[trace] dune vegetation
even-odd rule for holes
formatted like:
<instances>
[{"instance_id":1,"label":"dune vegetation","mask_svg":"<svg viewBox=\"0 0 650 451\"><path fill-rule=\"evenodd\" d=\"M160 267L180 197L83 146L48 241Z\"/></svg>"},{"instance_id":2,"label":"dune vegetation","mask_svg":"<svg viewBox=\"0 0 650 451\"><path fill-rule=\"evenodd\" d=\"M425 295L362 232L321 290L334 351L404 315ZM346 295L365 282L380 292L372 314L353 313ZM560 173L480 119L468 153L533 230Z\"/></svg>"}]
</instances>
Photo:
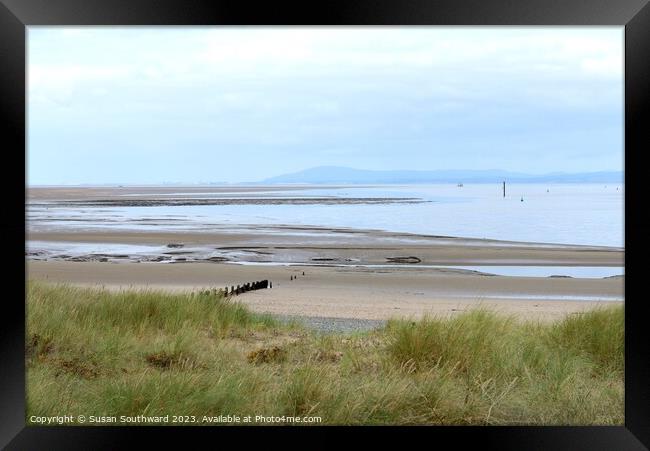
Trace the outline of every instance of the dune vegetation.
<instances>
[{"instance_id":1,"label":"dune vegetation","mask_svg":"<svg viewBox=\"0 0 650 451\"><path fill-rule=\"evenodd\" d=\"M318 417L317 424L554 425L621 425L624 421L624 314L622 306L575 314L555 323L523 322L481 309L442 319L392 320L379 330L352 334L324 334L274 320L272 316L256 314L218 292L172 294L160 291L115 291L31 282L27 282L26 384L27 390L27 416L85 415L97 417L176 416L185 424L215 424L208 419L223 416L253 417L253 424L271 424L269 418Z\"/></svg>"}]
</instances>

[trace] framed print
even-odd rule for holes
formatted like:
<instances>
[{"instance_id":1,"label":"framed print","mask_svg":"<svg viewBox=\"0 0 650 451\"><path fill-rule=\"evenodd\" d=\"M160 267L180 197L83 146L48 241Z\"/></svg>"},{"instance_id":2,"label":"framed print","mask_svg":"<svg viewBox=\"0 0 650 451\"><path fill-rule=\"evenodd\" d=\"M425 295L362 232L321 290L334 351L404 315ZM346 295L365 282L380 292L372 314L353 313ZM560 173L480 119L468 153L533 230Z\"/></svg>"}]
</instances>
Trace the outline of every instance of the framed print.
<instances>
[{"instance_id":1,"label":"framed print","mask_svg":"<svg viewBox=\"0 0 650 451\"><path fill-rule=\"evenodd\" d=\"M601 3L573 2L335 2L320 6L191 1L88 2L3 0L0 6L1 105L8 191L2 227L7 237L7 286L2 345L2 445L10 449L116 449L137 437L163 439L258 433L285 440L292 434L316 434L326 441L331 430L405 439L408 434L503 449L645 449L650 441L647 336L638 260L644 253L640 216L644 203L640 157L646 136L650 7L643 1Z\"/></svg>"}]
</instances>

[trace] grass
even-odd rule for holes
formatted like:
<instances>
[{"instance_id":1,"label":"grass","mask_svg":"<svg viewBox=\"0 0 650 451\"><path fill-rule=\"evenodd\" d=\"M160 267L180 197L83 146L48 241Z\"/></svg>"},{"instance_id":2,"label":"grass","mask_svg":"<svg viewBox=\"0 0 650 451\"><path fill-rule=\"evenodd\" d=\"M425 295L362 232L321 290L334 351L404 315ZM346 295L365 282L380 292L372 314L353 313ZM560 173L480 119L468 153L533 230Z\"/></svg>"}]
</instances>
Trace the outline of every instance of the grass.
<instances>
[{"instance_id":1,"label":"grass","mask_svg":"<svg viewBox=\"0 0 650 451\"><path fill-rule=\"evenodd\" d=\"M548 324L519 321L487 311L474 310L449 319L392 320L382 329L366 333L321 335L293 325L280 324L268 315L254 314L241 305L212 292L175 294L152 291L111 291L31 282L27 283L27 416L86 415L100 416L183 415L189 424L203 424L203 416L319 416L324 424L617 425L623 425L624 318L622 306L567 316L564 320Z\"/></svg>"}]
</instances>

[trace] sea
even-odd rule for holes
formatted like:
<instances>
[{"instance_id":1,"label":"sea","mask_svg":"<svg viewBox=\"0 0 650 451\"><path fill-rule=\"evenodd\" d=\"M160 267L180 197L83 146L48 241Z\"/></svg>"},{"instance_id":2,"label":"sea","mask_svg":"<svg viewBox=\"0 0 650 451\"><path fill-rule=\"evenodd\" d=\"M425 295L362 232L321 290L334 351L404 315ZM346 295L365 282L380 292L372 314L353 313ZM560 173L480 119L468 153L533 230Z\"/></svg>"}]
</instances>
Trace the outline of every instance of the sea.
<instances>
[{"instance_id":1,"label":"sea","mask_svg":"<svg viewBox=\"0 0 650 451\"><path fill-rule=\"evenodd\" d=\"M173 198L203 199L207 198L238 199L234 204L214 205L178 205L134 206L130 205L70 206L42 203L27 205L27 230L96 230L107 229L177 231L235 230L242 225L268 226L289 225L365 229L430 235L543 243L606 246L624 248L624 184L507 184L504 198L502 184L432 184L428 185L387 185L323 187L315 186L304 189L273 190L254 192L233 190L234 186L229 187L231 192L216 194L208 188L203 192L194 187L190 193L181 188L157 195L160 199ZM408 198L418 202L345 203L345 198ZM324 197L341 199L341 203L273 203L273 199L307 199ZM136 199L141 194L131 189L126 199Z\"/></svg>"}]
</instances>

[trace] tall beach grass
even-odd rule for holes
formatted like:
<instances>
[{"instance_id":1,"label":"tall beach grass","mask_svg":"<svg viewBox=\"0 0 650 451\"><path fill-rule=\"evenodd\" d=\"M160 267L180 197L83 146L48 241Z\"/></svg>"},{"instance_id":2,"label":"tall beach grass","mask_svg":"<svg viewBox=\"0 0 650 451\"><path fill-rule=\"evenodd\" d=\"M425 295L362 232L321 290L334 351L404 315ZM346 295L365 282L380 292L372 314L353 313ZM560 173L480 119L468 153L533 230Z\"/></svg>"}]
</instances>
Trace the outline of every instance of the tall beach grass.
<instances>
[{"instance_id":1,"label":"tall beach grass","mask_svg":"<svg viewBox=\"0 0 650 451\"><path fill-rule=\"evenodd\" d=\"M488 425L522 424L623 425L624 318L622 306L572 315L555 323L523 322L484 310L475 310L448 319L391 320L384 328L366 333L325 335L275 321L271 316L255 314L239 304L214 293L173 294L155 291L113 291L29 282L27 286L27 417L63 415L110 416L164 415L209 416L319 416L324 424L455 424Z\"/></svg>"}]
</instances>

